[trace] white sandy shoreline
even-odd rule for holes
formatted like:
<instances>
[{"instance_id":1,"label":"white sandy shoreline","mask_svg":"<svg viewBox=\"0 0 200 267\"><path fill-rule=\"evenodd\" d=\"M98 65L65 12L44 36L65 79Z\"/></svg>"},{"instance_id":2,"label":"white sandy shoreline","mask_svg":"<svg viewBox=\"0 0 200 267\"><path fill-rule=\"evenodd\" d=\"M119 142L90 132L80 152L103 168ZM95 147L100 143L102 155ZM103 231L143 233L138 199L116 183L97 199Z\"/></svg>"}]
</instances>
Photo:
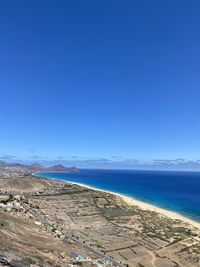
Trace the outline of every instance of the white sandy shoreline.
<instances>
[{"instance_id":1,"label":"white sandy shoreline","mask_svg":"<svg viewBox=\"0 0 200 267\"><path fill-rule=\"evenodd\" d=\"M94 190L111 194L117 196L121 198L129 205L133 206L137 206L142 209L144 210L148 210L157 212L163 215L175 220L175 219L180 220L186 223L188 223L199 229L200 229L200 223L193 221L193 220L183 216L178 213L161 208L158 207L148 203L138 200L120 193L116 193L111 191L104 190L89 186L85 185L85 184L68 181L65 181L69 183L74 184L90 189Z\"/></svg>"},{"instance_id":2,"label":"white sandy shoreline","mask_svg":"<svg viewBox=\"0 0 200 267\"><path fill-rule=\"evenodd\" d=\"M68 181L65 180L48 177L43 177L49 179L66 182L66 183L78 185L82 187L83 187L97 191L98 191L111 194L119 197L123 199L128 205L133 206L137 206L142 209L145 210L153 211L165 216L166 216L174 220L180 220L197 228L200 230L200 223L197 222L193 220L183 216L181 214L168 210L158 207L153 205L136 199L132 197L127 196L123 194L101 189L84 184L76 182ZM42 177L36 174L32 174L38 177L42 178Z\"/></svg>"}]
</instances>

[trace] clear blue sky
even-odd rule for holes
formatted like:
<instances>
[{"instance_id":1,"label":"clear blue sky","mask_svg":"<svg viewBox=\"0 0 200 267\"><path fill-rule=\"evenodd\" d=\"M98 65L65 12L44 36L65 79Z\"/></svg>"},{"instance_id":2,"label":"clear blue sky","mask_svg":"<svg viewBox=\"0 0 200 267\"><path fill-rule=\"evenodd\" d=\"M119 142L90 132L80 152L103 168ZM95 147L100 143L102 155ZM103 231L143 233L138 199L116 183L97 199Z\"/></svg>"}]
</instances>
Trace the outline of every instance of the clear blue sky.
<instances>
[{"instance_id":1,"label":"clear blue sky","mask_svg":"<svg viewBox=\"0 0 200 267\"><path fill-rule=\"evenodd\" d=\"M19 158L43 158L59 159L63 158L92 159L100 159L137 160L142 161L182 159L195 161L200 159L200 15L200 0L163 0L98 1L90 0L83 1L17 0L0 1L0 112L1 116L0 139L0 154L2 159L13 155Z\"/></svg>"}]
</instances>

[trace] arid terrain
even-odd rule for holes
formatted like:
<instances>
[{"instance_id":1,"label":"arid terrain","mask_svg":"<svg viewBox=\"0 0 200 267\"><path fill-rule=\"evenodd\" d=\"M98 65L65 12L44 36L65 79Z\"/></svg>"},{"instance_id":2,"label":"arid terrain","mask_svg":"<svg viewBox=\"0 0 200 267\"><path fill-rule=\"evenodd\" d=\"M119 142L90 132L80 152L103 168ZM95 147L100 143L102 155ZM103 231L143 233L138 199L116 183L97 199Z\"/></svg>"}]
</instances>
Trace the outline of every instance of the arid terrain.
<instances>
[{"instance_id":1,"label":"arid terrain","mask_svg":"<svg viewBox=\"0 0 200 267\"><path fill-rule=\"evenodd\" d=\"M82 187L78 185L36 177L24 166L7 166L3 163L0 167L0 260L0 266L100 266L130 266L147 267L200 266L200 229L179 220L173 220L168 217L153 211L143 210L137 206L130 206L121 198L111 194Z\"/></svg>"}]
</instances>

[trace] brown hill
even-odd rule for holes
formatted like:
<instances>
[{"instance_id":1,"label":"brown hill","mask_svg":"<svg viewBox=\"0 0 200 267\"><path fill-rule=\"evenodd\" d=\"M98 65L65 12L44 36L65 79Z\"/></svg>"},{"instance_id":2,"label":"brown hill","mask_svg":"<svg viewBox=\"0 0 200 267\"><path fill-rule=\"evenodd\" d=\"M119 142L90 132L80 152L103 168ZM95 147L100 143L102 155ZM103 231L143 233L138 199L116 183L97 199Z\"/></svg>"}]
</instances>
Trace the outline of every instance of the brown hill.
<instances>
[{"instance_id":1,"label":"brown hill","mask_svg":"<svg viewBox=\"0 0 200 267\"><path fill-rule=\"evenodd\" d=\"M70 172L80 171L75 167L66 167L61 164L56 164L58 165L55 165L51 167L45 169L45 170L50 171L72 171Z\"/></svg>"},{"instance_id":2,"label":"brown hill","mask_svg":"<svg viewBox=\"0 0 200 267\"><path fill-rule=\"evenodd\" d=\"M45 167L40 164L36 163L34 164L32 164L27 167L31 170L37 171L41 171L45 170Z\"/></svg>"}]
</instances>

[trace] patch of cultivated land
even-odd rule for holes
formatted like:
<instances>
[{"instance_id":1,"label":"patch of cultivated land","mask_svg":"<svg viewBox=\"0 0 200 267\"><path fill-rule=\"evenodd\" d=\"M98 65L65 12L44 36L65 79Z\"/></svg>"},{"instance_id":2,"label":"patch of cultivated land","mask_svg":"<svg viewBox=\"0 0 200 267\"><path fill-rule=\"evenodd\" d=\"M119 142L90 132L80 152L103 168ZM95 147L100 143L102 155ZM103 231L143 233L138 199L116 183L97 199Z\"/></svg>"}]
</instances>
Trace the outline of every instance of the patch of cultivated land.
<instances>
[{"instance_id":1,"label":"patch of cultivated land","mask_svg":"<svg viewBox=\"0 0 200 267\"><path fill-rule=\"evenodd\" d=\"M78 251L93 259L101 258L95 252L111 257L117 262L123 266L147 266L165 267L178 266L200 266L200 231L194 227L178 220L174 220L153 211L143 210L136 206L130 206L119 197L111 194L82 187L78 185L61 182L29 176L22 177L19 178L0 179L2 194L6 189L8 195L11 190L17 194L24 196L23 204L24 210L20 212L9 212L0 211L0 251L1 255L13 260L25 261L23 266L67 266L75 261L68 255L72 251ZM78 263L88 267L88 263Z\"/></svg>"}]
</instances>

